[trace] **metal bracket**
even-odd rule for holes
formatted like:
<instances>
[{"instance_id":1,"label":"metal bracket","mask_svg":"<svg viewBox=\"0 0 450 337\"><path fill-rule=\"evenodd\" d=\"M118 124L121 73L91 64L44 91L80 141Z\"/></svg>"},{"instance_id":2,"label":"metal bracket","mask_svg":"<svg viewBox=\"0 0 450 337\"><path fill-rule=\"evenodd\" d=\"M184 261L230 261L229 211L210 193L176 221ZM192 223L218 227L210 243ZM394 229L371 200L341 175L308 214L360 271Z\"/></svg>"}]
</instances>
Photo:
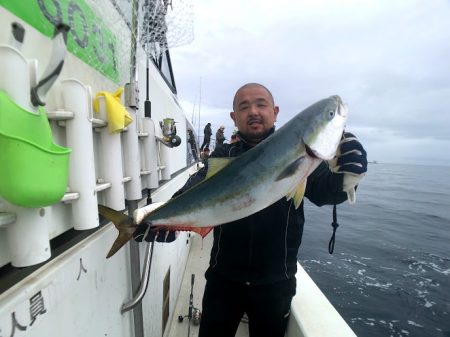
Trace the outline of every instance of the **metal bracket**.
<instances>
[{"instance_id":1,"label":"metal bracket","mask_svg":"<svg viewBox=\"0 0 450 337\"><path fill-rule=\"evenodd\" d=\"M136 294L133 299L128 302L124 303L121 308L121 312L122 314L132 309L141 302L146 292L148 286L152 260L153 254L154 242L152 242L147 244L145 257L144 260L144 267L141 280L140 286Z\"/></svg>"},{"instance_id":2,"label":"metal bracket","mask_svg":"<svg viewBox=\"0 0 450 337\"><path fill-rule=\"evenodd\" d=\"M0 212L0 229L2 226L6 226L15 222L17 218L17 216L15 213L5 212Z\"/></svg>"},{"instance_id":3,"label":"metal bracket","mask_svg":"<svg viewBox=\"0 0 450 337\"><path fill-rule=\"evenodd\" d=\"M137 83L138 82L132 82L130 83L126 83L124 87L125 101L125 105L131 108L138 108L139 104L139 89Z\"/></svg>"}]
</instances>

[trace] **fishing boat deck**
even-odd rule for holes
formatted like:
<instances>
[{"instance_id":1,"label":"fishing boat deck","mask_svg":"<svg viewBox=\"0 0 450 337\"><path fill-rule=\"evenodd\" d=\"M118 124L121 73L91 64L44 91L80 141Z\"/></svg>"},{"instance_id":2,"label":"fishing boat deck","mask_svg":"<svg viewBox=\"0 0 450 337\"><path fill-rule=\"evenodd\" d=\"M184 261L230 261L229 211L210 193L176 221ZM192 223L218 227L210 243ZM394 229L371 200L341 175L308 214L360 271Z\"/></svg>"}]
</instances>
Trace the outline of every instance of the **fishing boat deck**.
<instances>
[{"instance_id":1,"label":"fishing boat deck","mask_svg":"<svg viewBox=\"0 0 450 337\"><path fill-rule=\"evenodd\" d=\"M299 263L296 276L297 284L301 284L301 292L298 288L291 305L291 313L287 328L286 337L356 337L356 335L302 267ZM205 283L204 274L208 266L210 253L213 241L213 234L211 233L203 239L197 235L191 236L191 247L175 310L174 316L163 337L175 337L198 336L198 326L190 322L190 329L188 334L189 321L186 317L182 322L178 322L178 315L188 315L191 286L191 275L196 274L193 289L193 306L202 310L202 299ZM241 322L236 333L235 337L249 337L248 325Z\"/></svg>"},{"instance_id":2,"label":"fishing boat deck","mask_svg":"<svg viewBox=\"0 0 450 337\"><path fill-rule=\"evenodd\" d=\"M187 264L182 282L180 291L176 305L175 313L168 330L166 337L175 337L198 336L199 325L195 325L186 318L181 322L178 321L178 315L186 316L188 313L191 288L191 274L195 275L193 290L193 306L202 312L202 300L204 288L206 282L204 274L208 266L210 253L213 241L213 234L212 232L203 239L198 235L194 234L191 237L191 247ZM241 322L235 337L248 337L248 325ZM188 326L190 323L190 330L188 335Z\"/></svg>"}]
</instances>

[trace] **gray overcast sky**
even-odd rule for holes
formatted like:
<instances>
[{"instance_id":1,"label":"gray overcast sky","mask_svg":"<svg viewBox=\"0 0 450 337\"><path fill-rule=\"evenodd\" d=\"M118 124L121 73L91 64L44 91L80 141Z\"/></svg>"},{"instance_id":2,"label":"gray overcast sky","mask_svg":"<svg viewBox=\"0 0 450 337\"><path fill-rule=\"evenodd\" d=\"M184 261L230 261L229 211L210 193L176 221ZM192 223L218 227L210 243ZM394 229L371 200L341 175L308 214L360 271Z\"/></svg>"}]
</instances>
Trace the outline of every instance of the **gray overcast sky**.
<instances>
[{"instance_id":1,"label":"gray overcast sky","mask_svg":"<svg viewBox=\"0 0 450 337\"><path fill-rule=\"evenodd\" d=\"M179 98L189 115L200 108L200 134L206 122L212 122L213 132L221 125L225 125L228 139L234 126L229 116L233 96L237 88L248 82L260 82L271 90L280 109L278 128L299 112L316 101L338 93L348 105L349 115L347 130L354 132L367 150L369 159L384 162L450 165L450 1L438 0L297 0L194 0L194 40L189 44L171 49L171 54Z\"/></svg>"}]
</instances>

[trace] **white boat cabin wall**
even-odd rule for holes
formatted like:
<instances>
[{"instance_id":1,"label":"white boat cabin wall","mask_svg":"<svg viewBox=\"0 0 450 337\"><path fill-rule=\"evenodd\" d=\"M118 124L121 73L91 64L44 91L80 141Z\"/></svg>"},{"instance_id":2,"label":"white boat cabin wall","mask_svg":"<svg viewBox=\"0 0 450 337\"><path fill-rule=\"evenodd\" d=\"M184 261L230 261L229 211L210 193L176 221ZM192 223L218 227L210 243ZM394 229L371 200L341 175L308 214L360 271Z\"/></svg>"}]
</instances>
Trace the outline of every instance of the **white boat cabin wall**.
<instances>
[{"instance_id":1,"label":"white boat cabin wall","mask_svg":"<svg viewBox=\"0 0 450 337\"><path fill-rule=\"evenodd\" d=\"M142 323L143 336L162 336L169 317L163 318L163 311L173 315L173 310L189 250L189 235L182 232L179 239L168 245L156 244L149 286L139 311L120 313L121 306L134 296L134 291L130 251L128 245L107 261L105 257L117 234L116 228L99 222L97 203L119 210L127 209L127 200L143 207L147 202L147 191L151 191L152 202L167 201L198 168L191 158L186 141L188 123L185 114L177 100L175 88L168 84L156 65L150 61L148 97L151 102L151 117L145 116L143 107L147 92L146 83L147 64L145 58L137 61L137 83L131 83L125 76L119 76L115 82L68 51L61 72L45 97L45 111L50 124L53 141L62 147L70 149L67 183L62 199L52 204L35 207L18 206L0 197L0 280L3 285L0 294L0 335L29 336L134 336L136 331L136 316L153 317L152 321ZM36 107L30 102L30 89L38 83L51 57L54 42L20 17L13 13L0 1L0 90L6 92L15 103L31 113L36 113ZM93 103L96 93L103 91L113 93L119 87L126 87L127 96L138 98L133 102L127 102L123 93L121 102L134 120L121 133L109 134L104 97L99 97L99 113L94 112ZM181 146L167 147L159 122L166 118L174 119ZM22 44L11 43L11 26L17 22L26 30ZM111 31L128 32L125 22L119 17ZM107 0L105 11L117 15L113 4ZM141 244L138 249L142 264L146 246ZM121 47L129 53L130 43ZM21 179L1 176L0 179ZM76 239L80 233L84 233L81 239ZM137 274L141 268L138 261Z\"/></svg>"},{"instance_id":2,"label":"white boat cabin wall","mask_svg":"<svg viewBox=\"0 0 450 337\"><path fill-rule=\"evenodd\" d=\"M161 133L158 126L149 117L141 117L129 108L134 120L121 134L112 134L108 132L106 110L104 97L98 97L100 110L98 114L93 111L92 104L93 100L91 87L74 78L62 78L50 92L56 105L52 108L50 103L47 107L47 116L50 121L55 139L72 150L69 163L69 178L67 190L60 204L34 209L19 207L2 200L2 218L11 217L16 219L14 224L3 224L9 237L17 237L22 244L12 243L9 248L20 250L24 243L30 242L36 243L40 248L26 254L27 258L18 253L12 253L12 264L17 267L23 267L42 262L50 257L49 244L36 239L36 235L43 232L39 226L46 226L50 231L55 230L57 235L66 228L59 228L58 223L67 223L68 218L72 219L71 224L76 230L90 229L98 226L97 202L118 210L125 209L125 200L139 200L143 198L142 189L157 188L161 180L168 180L174 172L183 168L172 163L170 158L185 155L185 148L170 148L157 141L157 132ZM1 67L2 81L0 89L17 95L15 101L31 111L36 109L28 102L30 83L29 66L36 66L38 62L28 62L19 51L7 45L0 46ZM170 111L161 100L155 99L153 106L155 111ZM52 209L60 208L65 204L67 207L53 215ZM9 77L5 69L17 69ZM184 120L184 115L180 114L176 120ZM180 163L186 163L186 159L181 158ZM71 208L71 215L66 214ZM37 69L31 73L37 74Z\"/></svg>"}]
</instances>

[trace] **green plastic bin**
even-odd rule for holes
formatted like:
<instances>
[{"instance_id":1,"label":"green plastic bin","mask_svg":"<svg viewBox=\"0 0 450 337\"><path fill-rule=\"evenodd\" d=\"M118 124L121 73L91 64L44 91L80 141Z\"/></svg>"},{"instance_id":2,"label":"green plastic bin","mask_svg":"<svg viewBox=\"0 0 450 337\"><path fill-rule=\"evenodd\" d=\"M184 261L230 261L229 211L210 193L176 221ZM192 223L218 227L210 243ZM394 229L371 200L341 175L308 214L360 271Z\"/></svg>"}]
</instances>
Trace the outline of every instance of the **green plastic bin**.
<instances>
[{"instance_id":1,"label":"green plastic bin","mask_svg":"<svg viewBox=\"0 0 450 337\"><path fill-rule=\"evenodd\" d=\"M18 106L4 91L0 91L0 196L12 204L24 207L32 208L48 206L60 201L66 190L68 179L68 166L71 149L59 146L53 142L51 130L47 117L43 108L39 107L38 114L31 113Z\"/></svg>"}]
</instances>

